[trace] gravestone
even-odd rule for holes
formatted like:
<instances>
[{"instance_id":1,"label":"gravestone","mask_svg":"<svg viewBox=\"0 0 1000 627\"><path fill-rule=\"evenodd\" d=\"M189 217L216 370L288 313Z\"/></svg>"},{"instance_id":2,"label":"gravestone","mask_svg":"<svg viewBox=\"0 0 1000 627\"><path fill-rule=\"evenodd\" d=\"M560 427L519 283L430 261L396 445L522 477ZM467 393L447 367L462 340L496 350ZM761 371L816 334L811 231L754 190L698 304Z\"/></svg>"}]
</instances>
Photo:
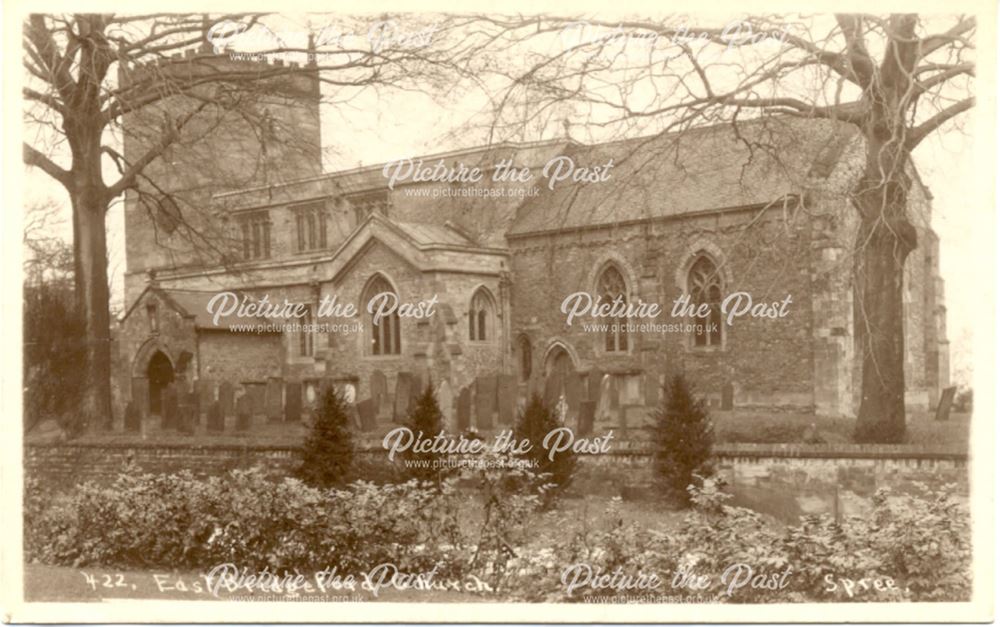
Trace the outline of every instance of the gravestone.
<instances>
[{"instance_id":1,"label":"gravestone","mask_svg":"<svg viewBox=\"0 0 1000 627\"><path fill-rule=\"evenodd\" d=\"M137 377L132 379L132 402L138 414L140 421L149 416L149 400L148 379L144 377Z\"/></svg>"},{"instance_id":2,"label":"gravestone","mask_svg":"<svg viewBox=\"0 0 1000 627\"><path fill-rule=\"evenodd\" d=\"M182 392L183 402L178 404L177 422L178 430L185 435L193 435L195 430L195 407L192 395L186 392Z\"/></svg>"},{"instance_id":3,"label":"gravestone","mask_svg":"<svg viewBox=\"0 0 1000 627\"><path fill-rule=\"evenodd\" d=\"M357 386L352 382L348 381L341 384L340 389L342 400L351 406L357 402Z\"/></svg>"},{"instance_id":4,"label":"gravestone","mask_svg":"<svg viewBox=\"0 0 1000 627\"><path fill-rule=\"evenodd\" d=\"M595 404L599 403L601 398L601 386L603 375L600 371L592 370L587 374L588 380L588 400L595 402Z\"/></svg>"},{"instance_id":5,"label":"gravestone","mask_svg":"<svg viewBox=\"0 0 1000 627\"><path fill-rule=\"evenodd\" d=\"M208 431L213 432L224 432L224 420L221 408L221 403L218 401L214 401L209 404L208 409L206 425Z\"/></svg>"},{"instance_id":6,"label":"gravestone","mask_svg":"<svg viewBox=\"0 0 1000 627\"><path fill-rule=\"evenodd\" d=\"M308 415L311 411L318 407L321 401L321 396L319 396L318 382L313 380L308 380L303 382L302 386L303 392L303 408L304 414Z\"/></svg>"},{"instance_id":7,"label":"gravestone","mask_svg":"<svg viewBox=\"0 0 1000 627\"><path fill-rule=\"evenodd\" d=\"M731 382L727 382L722 386L721 405L721 409L725 411L731 411L733 408L734 386Z\"/></svg>"},{"instance_id":8,"label":"gravestone","mask_svg":"<svg viewBox=\"0 0 1000 627\"><path fill-rule=\"evenodd\" d=\"M599 392L596 408L595 419L595 423L602 423L614 419L611 405L612 387L612 377L609 375L603 375L598 388Z\"/></svg>"},{"instance_id":9,"label":"gravestone","mask_svg":"<svg viewBox=\"0 0 1000 627\"><path fill-rule=\"evenodd\" d=\"M457 411L457 427L460 432L463 432L471 427L471 392L469 387L465 387L460 390L458 398Z\"/></svg>"},{"instance_id":10,"label":"gravestone","mask_svg":"<svg viewBox=\"0 0 1000 627\"><path fill-rule=\"evenodd\" d=\"M137 408L133 402L130 401L126 403L124 414L124 429L128 432L139 432L141 428L141 416Z\"/></svg>"},{"instance_id":11,"label":"gravestone","mask_svg":"<svg viewBox=\"0 0 1000 627\"><path fill-rule=\"evenodd\" d=\"M250 383L245 386L247 391L245 395L249 397L249 404L247 408L251 417L259 415L264 415L266 412L266 385L261 383Z\"/></svg>"},{"instance_id":12,"label":"gravestone","mask_svg":"<svg viewBox=\"0 0 1000 627\"><path fill-rule=\"evenodd\" d=\"M454 401L452 389L448 380L443 380L438 386L435 392L435 396L439 407L441 411L443 421L442 428L446 430L452 429L454 425Z\"/></svg>"},{"instance_id":13,"label":"gravestone","mask_svg":"<svg viewBox=\"0 0 1000 627\"><path fill-rule=\"evenodd\" d=\"M188 396L189 401L192 411L192 425L195 427L202 425L201 414L203 407L207 407L208 401L204 401L199 389L196 384Z\"/></svg>"},{"instance_id":14,"label":"gravestone","mask_svg":"<svg viewBox=\"0 0 1000 627\"><path fill-rule=\"evenodd\" d=\"M608 400L608 406L610 410L617 410L620 406L620 378L616 376L608 376L608 384L602 391L602 395L606 393Z\"/></svg>"},{"instance_id":15,"label":"gravestone","mask_svg":"<svg viewBox=\"0 0 1000 627\"><path fill-rule=\"evenodd\" d=\"M413 374L413 384L411 389L411 393L414 397L419 398L419 396L423 394L430 378L428 373L425 371L419 371Z\"/></svg>"},{"instance_id":16,"label":"gravestone","mask_svg":"<svg viewBox=\"0 0 1000 627\"><path fill-rule=\"evenodd\" d=\"M569 373L566 377L564 389L564 396L567 407L568 415L571 420L576 419L579 415L579 407L584 395L585 375L578 373Z\"/></svg>"},{"instance_id":17,"label":"gravestone","mask_svg":"<svg viewBox=\"0 0 1000 627\"><path fill-rule=\"evenodd\" d=\"M557 372L551 372L545 379L545 384L543 398L544 402L547 407L552 408L558 403L563 390L564 383L562 374Z\"/></svg>"},{"instance_id":18,"label":"gravestone","mask_svg":"<svg viewBox=\"0 0 1000 627\"><path fill-rule=\"evenodd\" d=\"M380 371L376 370L371 374L369 388L370 386L370 394L376 416L383 416L387 414L392 410L389 406L389 393L387 381L385 375Z\"/></svg>"},{"instance_id":19,"label":"gravestone","mask_svg":"<svg viewBox=\"0 0 1000 627\"><path fill-rule=\"evenodd\" d=\"M283 403L283 387L280 378L273 377L268 379L266 390L266 415L269 422L280 421L282 417Z\"/></svg>"},{"instance_id":20,"label":"gravestone","mask_svg":"<svg viewBox=\"0 0 1000 627\"><path fill-rule=\"evenodd\" d=\"M324 378L320 382L319 386L319 390L317 400L317 406L322 405L323 400L326 396L328 391L332 390L336 391L336 386L331 379Z\"/></svg>"},{"instance_id":21,"label":"gravestone","mask_svg":"<svg viewBox=\"0 0 1000 627\"><path fill-rule=\"evenodd\" d=\"M235 406L234 405L234 390L233 386L230 382L226 381L218 387L218 397L220 416L224 419L227 417L234 415Z\"/></svg>"},{"instance_id":22,"label":"gravestone","mask_svg":"<svg viewBox=\"0 0 1000 627\"><path fill-rule=\"evenodd\" d=\"M407 372L400 372L397 375L392 416L395 422L401 423L407 420L413 399L413 377L411 373Z\"/></svg>"},{"instance_id":23,"label":"gravestone","mask_svg":"<svg viewBox=\"0 0 1000 627\"><path fill-rule=\"evenodd\" d=\"M285 407L284 418L286 422L301 422L302 416L302 384L296 381L292 381L285 384Z\"/></svg>"},{"instance_id":24,"label":"gravestone","mask_svg":"<svg viewBox=\"0 0 1000 627\"><path fill-rule=\"evenodd\" d=\"M207 415L208 409L212 402L217 401L217 386L214 380L206 378L198 378L196 386L199 396L199 416L203 414Z\"/></svg>"},{"instance_id":25,"label":"gravestone","mask_svg":"<svg viewBox=\"0 0 1000 627\"><path fill-rule=\"evenodd\" d=\"M374 399L363 399L357 406L358 415L362 431L373 431L376 427L376 420L375 403Z\"/></svg>"},{"instance_id":26,"label":"gravestone","mask_svg":"<svg viewBox=\"0 0 1000 627\"><path fill-rule=\"evenodd\" d=\"M950 414L957 388L954 385L943 390L936 412L935 417L935 421L944 421L949 419Z\"/></svg>"},{"instance_id":27,"label":"gravestone","mask_svg":"<svg viewBox=\"0 0 1000 627\"><path fill-rule=\"evenodd\" d=\"M517 397L517 380L515 375L506 374L498 376L497 406L498 404L498 422L502 425L513 425L516 417Z\"/></svg>"},{"instance_id":28,"label":"gravestone","mask_svg":"<svg viewBox=\"0 0 1000 627\"><path fill-rule=\"evenodd\" d=\"M174 383L169 383L161 391L161 429L173 429L177 428L178 418L178 404L177 391Z\"/></svg>"},{"instance_id":29,"label":"gravestone","mask_svg":"<svg viewBox=\"0 0 1000 627\"><path fill-rule=\"evenodd\" d=\"M647 408L657 407L660 402L660 394L662 386L660 378L657 374L647 373L644 377L644 402Z\"/></svg>"},{"instance_id":30,"label":"gravestone","mask_svg":"<svg viewBox=\"0 0 1000 627\"><path fill-rule=\"evenodd\" d=\"M580 405L580 411L577 429L580 436L588 436L593 430L596 405L595 401L583 401Z\"/></svg>"},{"instance_id":31,"label":"gravestone","mask_svg":"<svg viewBox=\"0 0 1000 627\"><path fill-rule=\"evenodd\" d=\"M236 419L236 429L242 431L249 430L251 423L251 419L254 413L254 409L251 394L247 393L237 398L235 403Z\"/></svg>"},{"instance_id":32,"label":"gravestone","mask_svg":"<svg viewBox=\"0 0 1000 627\"><path fill-rule=\"evenodd\" d=\"M483 431L492 430L494 421L493 414L496 408L497 392L497 377L494 375L476 377L475 385L476 425L477 429Z\"/></svg>"},{"instance_id":33,"label":"gravestone","mask_svg":"<svg viewBox=\"0 0 1000 627\"><path fill-rule=\"evenodd\" d=\"M424 375L415 375L411 387L410 409L412 410L419 402L419 400L425 389L426 382L430 380L429 374L425 373Z\"/></svg>"},{"instance_id":34,"label":"gravestone","mask_svg":"<svg viewBox=\"0 0 1000 627\"><path fill-rule=\"evenodd\" d=\"M360 418L360 414L357 403L352 402L350 403L345 403L345 411L348 423L352 429L360 431L362 428L362 423Z\"/></svg>"}]
</instances>

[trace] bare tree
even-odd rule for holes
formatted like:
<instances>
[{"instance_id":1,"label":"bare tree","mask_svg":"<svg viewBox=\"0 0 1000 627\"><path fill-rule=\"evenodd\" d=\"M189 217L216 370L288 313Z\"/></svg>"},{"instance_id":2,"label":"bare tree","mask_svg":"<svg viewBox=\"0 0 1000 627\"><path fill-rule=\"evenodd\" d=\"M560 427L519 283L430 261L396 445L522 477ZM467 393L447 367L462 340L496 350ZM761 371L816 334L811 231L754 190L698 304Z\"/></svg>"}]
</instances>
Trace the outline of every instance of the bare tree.
<instances>
[{"instance_id":1,"label":"bare tree","mask_svg":"<svg viewBox=\"0 0 1000 627\"><path fill-rule=\"evenodd\" d=\"M28 77L24 91L26 123L35 129L33 142L23 144L24 163L46 173L66 190L72 206L75 296L88 341L79 426L107 426L111 421L109 298L105 216L113 201L130 191L149 209L173 217L171 228L186 227L190 241L225 262L229 247L205 232L205 223L179 209L184 198L170 193L177 187L161 177L168 171L158 167L166 153L195 133L201 140L225 126L220 120L239 116L263 145L265 135L280 133L260 103L271 91L282 91L282 80L312 75L333 91L332 100L342 103L362 89L385 87L444 91L441 76L449 58L465 50L461 38L449 36L451 25L438 19L431 38L416 41L387 32L367 30L367 37L343 38L342 33L365 32L372 20L342 18L332 30L338 33L326 49L310 43L293 45L278 39L254 51L259 55L309 55L303 64L213 63L218 51L206 42L210 33L223 38L258 26L266 31L264 15L145 14L141 15L90 14L50 15L34 14L27 19L23 31L23 65ZM131 140L140 148L134 155L121 147ZM131 116L145 119L141 125L123 123ZM194 211L205 209L189 202ZM386 25L392 16L381 16Z\"/></svg>"},{"instance_id":2,"label":"bare tree","mask_svg":"<svg viewBox=\"0 0 1000 627\"><path fill-rule=\"evenodd\" d=\"M908 209L908 194L915 181L911 155L924 139L975 105L973 93L975 20L971 17L929 18L913 15L753 16L725 25L692 24L684 15L605 21L579 16L481 17L484 31L493 33L494 60L477 71L494 95L493 133L515 137L527 124L547 124L554 111L575 111L590 127L625 134L640 132L675 133L710 123L733 123L772 116L830 120L856 128L864 142L864 164L850 197L859 222L853 254L856 328L862 348L862 384L856 436L860 441L897 442L905 435L903 281L905 260L917 243L917 233ZM508 67L496 59L527 58L529 62Z\"/></svg>"}]
</instances>

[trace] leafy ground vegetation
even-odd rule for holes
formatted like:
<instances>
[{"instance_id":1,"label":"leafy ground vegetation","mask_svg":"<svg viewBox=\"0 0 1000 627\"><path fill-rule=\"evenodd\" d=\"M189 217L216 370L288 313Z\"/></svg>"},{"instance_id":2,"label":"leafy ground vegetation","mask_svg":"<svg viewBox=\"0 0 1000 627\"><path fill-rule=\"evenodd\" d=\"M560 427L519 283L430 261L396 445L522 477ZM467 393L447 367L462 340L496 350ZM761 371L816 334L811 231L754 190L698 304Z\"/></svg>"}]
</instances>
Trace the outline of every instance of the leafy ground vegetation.
<instances>
[{"instance_id":1,"label":"leafy ground vegetation","mask_svg":"<svg viewBox=\"0 0 1000 627\"><path fill-rule=\"evenodd\" d=\"M695 595L710 602L886 601L955 601L968 599L971 587L969 518L964 506L947 492L902 496L876 493L870 515L838 521L828 517L807 517L786 526L746 509L729 506L725 495L708 486L692 490L690 508L670 512L652 504L623 503L620 499L562 498L551 508L533 487L540 482L516 469L463 470L464 476L433 483L371 484L357 481L340 488L316 488L292 478L271 482L261 470L235 471L224 477L197 479L188 474L148 475L131 468L110 485L84 484L69 492L54 495L30 484L26 495L25 547L29 574L38 568L113 569L137 572L205 572L227 562L256 573L267 569L270 573L369 572L376 565L389 564L400 573L433 573L434 582L475 580L476 589L397 587L395 599L435 601L460 595L470 600L577 601L651 594L671 596ZM640 588L637 582L656 573L659 586Z\"/></svg>"}]
</instances>

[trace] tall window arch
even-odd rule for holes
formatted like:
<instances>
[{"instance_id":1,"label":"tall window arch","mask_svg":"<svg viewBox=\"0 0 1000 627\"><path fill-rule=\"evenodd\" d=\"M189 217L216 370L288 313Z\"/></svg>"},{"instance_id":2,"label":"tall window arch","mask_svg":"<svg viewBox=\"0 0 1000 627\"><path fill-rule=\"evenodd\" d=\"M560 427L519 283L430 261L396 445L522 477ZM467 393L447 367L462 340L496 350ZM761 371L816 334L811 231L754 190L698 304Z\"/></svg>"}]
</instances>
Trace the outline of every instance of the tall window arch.
<instances>
[{"instance_id":1,"label":"tall window arch","mask_svg":"<svg viewBox=\"0 0 1000 627\"><path fill-rule=\"evenodd\" d=\"M692 265L688 273L688 291L691 297L691 301L696 310L705 303L710 307L708 316L694 320L693 343L696 347L722 346L722 323L721 306L723 287L718 266L711 258L702 254Z\"/></svg>"},{"instance_id":2,"label":"tall window arch","mask_svg":"<svg viewBox=\"0 0 1000 627\"><path fill-rule=\"evenodd\" d=\"M496 315L494 302L491 293L484 287L480 287L474 294L470 303L469 318L469 337L470 341L485 342L493 339Z\"/></svg>"},{"instance_id":3,"label":"tall window arch","mask_svg":"<svg viewBox=\"0 0 1000 627\"><path fill-rule=\"evenodd\" d=\"M374 315L369 312L369 302L379 294L388 293L396 294L395 290L385 277L381 275L375 275L370 281L363 295L362 304L368 317L367 322L370 328L370 355L397 355L401 352L400 329L400 321L398 313L394 311L389 315L383 317L375 324Z\"/></svg>"},{"instance_id":4,"label":"tall window arch","mask_svg":"<svg viewBox=\"0 0 1000 627\"><path fill-rule=\"evenodd\" d=\"M615 265L610 265L599 274L597 286L597 293L605 303L611 304L620 299L622 306L627 305L628 297L626 285L624 277ZM626 331L627 317L623 316L609 319L604 338L604 351L615 353L628 352L628 335Z\"/></svg>"}]
</instances>

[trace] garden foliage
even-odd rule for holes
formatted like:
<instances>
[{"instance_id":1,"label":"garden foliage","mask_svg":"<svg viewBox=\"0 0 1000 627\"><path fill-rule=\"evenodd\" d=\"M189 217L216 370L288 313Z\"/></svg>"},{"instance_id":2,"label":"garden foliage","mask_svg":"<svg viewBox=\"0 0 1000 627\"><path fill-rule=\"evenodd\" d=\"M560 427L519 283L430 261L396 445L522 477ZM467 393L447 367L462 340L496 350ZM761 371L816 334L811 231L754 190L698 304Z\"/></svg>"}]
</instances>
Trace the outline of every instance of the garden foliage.
<instances>
[{"instance_id":1,"label":"garden foliage","mask_svg":"<svg viewBox=\"0 0 1000 627\"><path fill-rule=\"evenodd\" d=\"M655 447L654 462L655 484L670 503L687 506L690 502L688 487L700 477L711 474L711 452L713 440L713 428L702 400L696 400L689 385L682 375L676 375L666 387L661 407L654 414L653 440Z\"/></svg>"},{"instance_id":2,"label":"garden foliage","mask_svg":"<svg viewBox=\"0 0 1000 627\"><path fill-rule=\"evenodd\" d=\"M206 569L229 562L254 570L307 572L335 566L342 572L362 572L389 561L403 571L426 571L436 566L439 577L474 574L491 585L491 595L503 600L572 601L616 592L583 588L569 593L562 578L568 565L585 563L606 573L656 573L663 581L655 595L690 596L717 602L888 601L960 601L969 599L971 587L971 538L967 508L946 491L894 496L882 491L874 494L870 514L838 521L826 516L806 516L797 525L784 526L749 510L728 505L726 495L711 488L690 490L692 506L679 524L652 529L626 521L615 498L597 524L576 512L541 510L541 495L511 490L525 471L500 464L481 472L475 493L459 492L455 478L432 487L414 482L381 486L358 482L341 489L318 489L294 479L272 482L259 470L235 471L224 477L197 479L189 474L145 475L130 469L109 486L87 483L60 497L40 492L34 484L27 486L25 535L27 560L55 565L171 569ZM764 589L746 585L731 589L720 575L737 563L770 576L789 570L783 588ZM709 586L696 590L673 586L678 572L706 575ZM864 588L858 582L892 579L895 590Z\"/></svg>"}]
</instances>

